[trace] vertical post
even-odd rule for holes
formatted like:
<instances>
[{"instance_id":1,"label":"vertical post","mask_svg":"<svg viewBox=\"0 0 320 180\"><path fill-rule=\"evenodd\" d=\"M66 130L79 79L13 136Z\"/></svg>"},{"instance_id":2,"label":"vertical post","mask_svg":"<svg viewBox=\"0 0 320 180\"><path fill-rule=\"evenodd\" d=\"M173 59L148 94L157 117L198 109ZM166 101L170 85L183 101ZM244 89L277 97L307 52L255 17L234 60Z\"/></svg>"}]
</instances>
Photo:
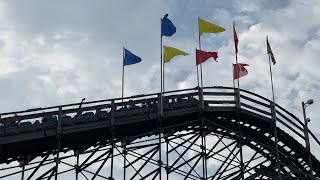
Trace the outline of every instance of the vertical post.
<instances>
[{"instance_id":1,"label":"vertical post","mask_svg":"<svg viewBox=\"0 0 320 180\"><path fill-rule=\"evenodd\" d=\"M158 118L157 126L159 133L159 138L158 136L159 144L159 158L158 162L159 170L159 179L161 180L161 170L162 162L161 158L162 160L161 155L161 131L162 133L161 121L162 117L160 112L159 111L161 108L161 104L159 103L161 99L162 95L160 94L158 94L158 116L157 120Z\"/></svg>"},{"instance_id":2,"label":"vertical post","mask_svg":"<svg viewBox=\"0 0 320 180\"><path fill-rule=\"evenodd\" d=\"M236 112L236 116L238 127L239 135L240 153L240 165L241 179L244 180L244 170L243 155L242 144L243 146L242 137L241 121L240 118L240 110L241 106L240 99L240 77L238 77L237 81L238 89L237 93ZM235 54L236 66L238 70L237 48L237 45L235 41ZM233 24L233 29L234 41L236 36L235 26L234 21ZM234 79L233 81L233 86L235 86ZM234 70L233 68L233 72L234 74Z\"/></svg>"},{"instance_id":3,"label":"vertical post","mask_svg":"<svg viewBox=\"0 0 320 180\"><path fill-rule=\"evenodd\" d=\"M204 126L203 113L204 106L203 92L203 88L199 87L198 89L199 99L199 112L200 110L199 116L201 125L200 129L201 139L201 149L202 165L203 165L202 167L203 175L202 179L206 179L206 156L205 152L206 153L205 149L206 149L204 137L203 126Z\"/></svg>"},{"instance_id":4,"label":"vertical post","mask_svg":"<svg viewBox=\"0 0 320 180\"><path fill-rule=\"evenodd\" d=\"M160 108L161 106L160 112L160 116L163 116L163 99L165 95L165 64L163 61L163 84L162 89L163 87L162 93L160 99L161 103L160 106L161 104Z\"/></svg>"},{"instance_id":5,"label":"vertical post","mask_svg":"<svg viewBox=\"0 0 320 180\"><path fill-rule=\"evenodd\" d=\"M204 138L203 127L204 126L203 119L203 115L202 113L204 112L201 112L201 118L200 116L201 120L201 150L202 162L203 178L204 179L206 179L205 174L206 174L205 171L205 156L204 152L205 154L204 150L205 148L204 144L204 140L203 136Z\"/></svg>"},{"instance_id":6,"label":"vertical post","mask_svg":"<svg viewBox=\"0 0 320 180\"><path fill-rule=\"evenodd\" d=\"M200 63L201 61L200 65L200 69L201 77L200 76L201 80L201 90L202 88L201 93L202 93L201 95L202 99L201 103L202 101L201 105L201 109L204 109L203 93L203 81L202 70L202 66L201 53L200 54ZM199 50L201 51L201 40L200 35L201 37L200 32L200 26L199 19L200 19L198 16L198 34Z\"/></svg>"},{"instance_id":7,"label":"vertical post","mask_svg":"<svg viewBox=\"0 0 320 180\"><path fill-rule=\"evenodd\" d=\"M206 153L206 142L204 132L204 127L203 112L201 112L201 144L202 156L203 172L203 179L207 179L207 168Z\"/></svg>"},{"instance_id":8,"label":"vertical post","mask_svg":"<svg viewBox=\"0 0 320 180\"><path fill-rule=\"evenodd\" d=\"M234 73L234 65L232 63L232 73L233 71L232 75L233 87L234 88L235 88L235 84Z\"/></svg>"},{"instance_id":9,"label":"vertical post","mask_svg":"<svg viewBox=\"0 0 320 180\"><path fill-rule=\"evenodd\" d=\"M169 163L169 137L167 137L166 140L166 161L167 165L166 168L167 180L169 180L169 172L170 168Z\"/></svg>"},{"instance_id":10,"label":"vertical post","mask_svg":"<svg viewBox=\"0 0 320 180\"><path fill-rule=\"evenodd\" d=\"M201 52L201 40L200 35L201 37L200 33L200 29L199 16L198 18L198 33L199 31L198 35L199 49ZM202 63L200 63L200 67L201 79L201 88L203 88L203 83L202 68ZM201 53L200 56L200 62L202 62L201 59Z\"/></svg>"},{"instance_id":11,"label":"vertical post","mask_svg":"<svg viewBox=\"0 0 320 180\"><path fill-rule=\"evenodd\" d=\"M162 18L160 18L160 36L161 34L160 39L160 61L161 73L160 71L161 77L161 97L160 101L161 105L160 110L160 114L162 117L163 113L163 105L162 98L164 89L163 85L164 87L164 69L163 56L163 52L161 51L163 51L162 47L163 49L162 40Z\"/></svg>"},{"instance_id":12,"label":"vertical post","mask_svg":"<svg viewBox=\"0 0 320 180\"><path fill-rule=\"evenodd\" d=\"M111 149L112 147L111 152L111 170L110 168L111 174L110 172L111 176L110 174L111 179L113 179L113 171L114 157L114 148L115 144L114 139L114 128L112 128L112 140L111 141L112 145Z\"/></svg>"},{"instance_id":13,"label":"vertical post","mask_svg":"<svg viewBox=\"0 0 320 180\"><path fill-rule=\"evenodd\" d=\"M203 111L203 107L200 112L201 124L201 153L202 159L203 175L203 179L207 179L206 174L207 176L206 162L207 164L206 159L206 146L205 141L204 130L204 126Z\"/></svg>"},{"instance_id":14,"label":"vertical post","mask_svg":"<svg viewBox=\"0 0 320 180\"><path fill-rule=\"evenodd\" d=\"M199 110L201 111L202 110L204 106L202 105L204 104L203 100L204 102L203 97L203 89L200 87L198 87L198 91L199 101Z\"/></svg>"},{"instance_id":15,"label":"vertical post","mask_svg":"<svg viewBox=\"0 0 320 180\"><path fill-rule=\"evenodd\" d=\"M239 135L239 139L240 149L239 148L240 154L240 171L241 179L244 180L244 168L243 157L243 153L242 144L243 146L242 139L242 131L240 117L240 110L241 106L240 99L240 93L239 82L239 78L238 81L238 89L236 91L236 118L238 126Z\"/></svg>"},{"instance_id":16,"label":"vertical post","mask_svg":"<svg viewBox=\"0 0 320 180\"><path fill-rule=\"evenodd\" d=\"M206 137L207 133L204 137L204 149L205 147L204 151L205 163L205 171L206 169L205 173L205 177L207 180L208 176L208 171L207 164L207 160L206 156L207 158L206 149Z\"/></svg>"},{"instance_id":17,"label":"vertical post","mask_svg":"<svg viewBox=\"0 0 320 180\"><path fill-rule=\"evenodd\" d=\"M310 170L311 177L314 178L313 173L313 169L311 156L310 143L308 131L308 121L306 117L306 113L305 111L306 107L304 102L302 102L303 115L304 119L304 134L305 138L306 148L308 152L308 163Z\"/></svg>"},{"instance_id":18,"label":"vertical post","mask_svg":"<svg viewBox=\"0 0 320 180\"><path fill-rule=\"evenodd\" d=\"M125 176L123 176L124 180L126 179L126 161L127 161L126 157L127 153L126 149L126 145L125 145L123 150L124 158L124 168L123 166L124 170L124 171L123 175Z\"/></svg>"},{"instance_id":19,"label":"vertical post","mask_svg":"<svg viewBox=\"0 0 320 180\"><path fill-rule=\"evenodd\" d=\"M79 154L77 154L77 160L76 164L77 162L76 167L76 180L78 180L79 172Z\"/></svg>"},{"instance_id":20,"label":"vertical post","mask_svg":"<svg viewBox=\"0 0 320 180\"><path fill-rule=\"evenodd\" d=\"M58 164L60 163L59 156L60 151L61 135L61 124L62 112L62 108L60 105L59 108L58 120L57 129L57 140L58 142L57 149L56 165L55 180L59 179L58 178Z\"/></svg>"},{"instance_id":21,"label":"vertical post","mask_svg":"<svg viewBox=\"0 0 320 180\"><path fill-rule=\"evenodd\" d=\"M281 180L281 174L280 161L278 145L277 131L276 120L275 100L273 84L272 70L271 67L271 59L270 54L268 54L269 58L269 64L270 76L272 91L272 95L273 101L271 105L272 123L273 123L272 127L274 127L274 131L273 129L275 140L275 151L277 162L278 176L278 180Z\"/></svg>"},{"instance_id":22,"label":"vertical post","mask_svg":"<svg viewBox=\"0 0 320 180\"><path fill-rule=\"evenodd\" d=\"M199 80L199 67L200 66L196 65L197 73L197 86L200 87Z\"/></svg>"},{"instance_id":23,"label":"vertical post","mask_svg":"<svg viewBox=\"0 0 320 180\"><path fill-rule=\"evenodd\" d=\"M278 145L277 129L276 122L276 116L275 103L272 102L271 105L271 110L272 120L272 124L275 140L275 151L277 164L278 174L278 180L281 180L281 172L280 161Z\"/></svg>"},{"instance_id":24,"label":"vertical post","mask_svg":"<svg viewBox=\"0 0 320 180\"><path fill-rule=\"evenodd\" d=\"M22 167L22 173L21 180L24 180L25 167L25 163Z\"/></svg>"},{"instance_id":25,"label":"vertical post","mask_svg":"<svg viewBox=\"0 0 320 180\"><path fill-rule=\"evenodd\" d=\"M123 103L124 91L124 63L125 53L125 49L123 46L123 61L122 74L122 101Z\"/></svg>"},{"instance_id":26,"label":"vertical post","mask_svg":"<svg viewBox=\"0 0 320 180\"><path fill-rule=\"evenodd\" d=\"M112 145L111 149L112 147L111 152L111 161L110 176L112 180L113 178L113 172L114 156L114 143L115 145L114 140L114 118L115 104L113 99L111 102L111 139L112 137L111 142L112 143L111 147Z\"/></svg>"}]
</instances>

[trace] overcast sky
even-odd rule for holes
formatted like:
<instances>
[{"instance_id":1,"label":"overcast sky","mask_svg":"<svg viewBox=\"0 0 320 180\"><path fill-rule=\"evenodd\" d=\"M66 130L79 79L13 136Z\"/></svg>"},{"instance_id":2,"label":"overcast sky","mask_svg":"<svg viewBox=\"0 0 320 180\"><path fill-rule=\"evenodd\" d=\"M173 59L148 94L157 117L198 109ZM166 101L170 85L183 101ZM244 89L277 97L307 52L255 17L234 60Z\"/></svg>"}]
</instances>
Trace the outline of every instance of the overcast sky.
<instances>
[{"instance_id":1,"label":"overcast sky","mask_svg":"<svg viewBox=\"0 0 320 180\"><path fill-rule=\"evenodd\" d=\"M320 0L314 0L258 0L254 1L250 0L198 0L170 1L153 0L128 1L94 0L89 1L79 0L58 0L54 1L32 0L25 1L15 0L0 2L0 78L1 94L0 112L11 111L79 102L85 97L86 101L121 97L122 50L123 46L142 58L141 63L125 67L125 96L138 94L160 92L160 20L167 12L178 31L171 37L163 37L163 44L175 47L190 53L189 56L175 58L165 66L166 90L182 89L196 86L195 50L198 46L198 37L197 18L199 17L224 27L227 31L217 34L204 34L201 38L202 50L219 52L218 62L210 60L203 64L204 86L232 86L232 76L231 63L235 61L232 28L232 21L235 21L239 40L239 62L247 63L249 74L241 79L240 87L271 99L271 92L268 59L265 39L267 35L277 62L273 69L276 102L300 118L302 117L301 102L313 98L315 103L307 109L307 116L311 118L310 129L320 137L320 115L317 111L320 107L320 74L317 69L320 65Z\"/></svg>"}]
</instances>

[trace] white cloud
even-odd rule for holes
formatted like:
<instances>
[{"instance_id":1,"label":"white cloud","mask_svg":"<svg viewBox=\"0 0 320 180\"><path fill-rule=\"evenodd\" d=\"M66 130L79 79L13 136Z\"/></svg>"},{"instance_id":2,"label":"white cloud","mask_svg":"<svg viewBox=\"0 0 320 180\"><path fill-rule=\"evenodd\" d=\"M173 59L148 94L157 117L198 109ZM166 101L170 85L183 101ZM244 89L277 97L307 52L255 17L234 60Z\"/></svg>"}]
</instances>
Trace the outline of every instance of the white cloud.
<instances>
[{"instance_id":1,"label":"white cloud","mask_svg":"<svg viewBox=\"0 0 320 180\"><path fill-rule=\"evenodd\" d=\"M246 0L235 0L234 3L234 7L240 12L258 12L262 9L263 3L265 1L260 0L256 1Z\"/></svg>"}]
</instances>

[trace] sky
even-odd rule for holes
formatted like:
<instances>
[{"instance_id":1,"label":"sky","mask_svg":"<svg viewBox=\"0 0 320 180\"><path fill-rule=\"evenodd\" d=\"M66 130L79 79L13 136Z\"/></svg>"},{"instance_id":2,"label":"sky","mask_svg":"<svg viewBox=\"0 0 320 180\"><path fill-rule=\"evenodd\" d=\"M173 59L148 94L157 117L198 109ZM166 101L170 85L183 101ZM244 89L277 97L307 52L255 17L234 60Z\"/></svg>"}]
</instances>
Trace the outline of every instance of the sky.
<instances>
[{"instance_id":1,"label":"sky","mask_svg":"<svg viewBox=\"0 0 320 180\"><path fill-rule=\"evenodd\" d=\"M205 34L201 36L201 50L218 52L218 63L211 59L203 64L204 86L233 86L231 65L235 60L232 27L232 22L235 22L239 40L238 62L249 64L248 75L240 79L240 87L268 98L272 99L266 41L267 34L277 63L272 66L276 103L288 110L302 120L301 102L313 98L315 103L307 108L307 115L311 120L309 127L320 139L320 115L317 111L320 107L320 74L316 72L320 64L318 58L320 54L320 1L316 0L240 0L229 0L225 1L215 0L154 1L97 0L87 1L81 0L55 1L30 0L26 1L10 0L0 0L0 100L0 112L15 111L41 107L80 102L85 96L86 101L121 97L122 54L123 46L143 59L141 63L125 67L124 96L160 92L160 18L167 14L177 28L177 32L171 37L163 37L163 44L181 49L191 54L187 56L177 57L165 65L165 90L183 89L196 86L195 49L199 47L197 21L198 17L224 27L227 31L216 34ZM311 145L312 151L320 152Z\"/></svg>"}]
</instances>

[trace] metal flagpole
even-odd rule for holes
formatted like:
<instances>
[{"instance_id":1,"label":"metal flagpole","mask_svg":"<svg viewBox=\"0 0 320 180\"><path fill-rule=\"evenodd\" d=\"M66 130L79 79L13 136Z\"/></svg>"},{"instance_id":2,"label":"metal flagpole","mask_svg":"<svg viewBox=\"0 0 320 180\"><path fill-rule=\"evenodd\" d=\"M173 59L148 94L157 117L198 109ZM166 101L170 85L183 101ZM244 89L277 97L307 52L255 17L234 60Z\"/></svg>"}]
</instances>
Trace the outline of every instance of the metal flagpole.
<instances>
[{"instance_id":1,"label":"metal flagpole","mask_svg":"<svg viewBox=\"0 0 320 180\"><path fill-rule=\"evenodd\" d=\"M237 81L238 87L239 90L240 88L240 76ZM237 54L237 52L236 55L236 64L238 68L238 66Z\"/></svg>"},{"instance_id":2,"label":"metal flagpole","mask_svg":"<svg viewBox=\"0 0 320 180\"><path fill-rule=\"evenodd\" d=\"M163 55L162 35L162 18L160 18L160 22L161 36L160 40L161 46L161 53L160 51L161 57L160 55L161 63L161 86L160 103L160 117L158 117L159 123L158 121L159 135L158 139L159 141L159 158L158 162L159 170L159 179L161 180L161 168L162 164L161 157L161 130L162 132L161 125L161 119L163 115L163 101L164 83L164 68Z\"/></svg>"},{"instance_id":3,"label":"metal flagpole","mask_svg":"<svg viewBox=\"0 0 320 180\"><path fill-rule=\"evenodd\" d=\"M162 89L163 87L162 94L162 100L163 102L163 98L165 91L165 63L163 58L162 56L162 60L163 64L162 62L163 70L163 82ZM162 102L161 106L162 104L161 109L162 114L161 115L163 114L163 103Z\"/></svg>"},{"instance_id":4,"label":"metal flagpole","mask_svg":"<svg viewBox=\"0 0 320 180\"><path fill-rule=\"evenodd\" d=\"M235 51L236 63L238 67L237 53L236 46L238 45L235 44ZM233 31L234 35L234 37L236 32L235 31L234 21L233 24L233 29L234 33ZM238 88L240 89L239 83L240 85L239 80L240 82L240 76L238 79ZM236 43L237 42L233 42L235 43ZM235 39L234 38L234 40L235 40ZM240 97L239 96L239 98L240 98Z\"/></svg>"},{"instance_id":5,"label":"metal flagpole","mask_svg":"<svg viewBox=\"0 0 320 180\"><path fill-rule=\"evenodd\" d=\"M272 91L273 103L275 103L274 91L273 82L272 70L271 65L271 58L269 52L268 54L269 58L269 62L270 76L271 81ZM268 37L267 38L268 40Z\"/></svg>"},{"instance_id":6,"label":"metal flagpole","mask_svg":"<svg viewBox=\"0 0 320 180\"><path fill-rule=\"evenodd\" d=\"M123 103L124 89L124 63L125 53L125 49L123 46L123 62L122 75L122 101Z\"/></svg>"},{"instance_id":7,"label":"metal flagpole","mask_svg":"<svg viewBox=\"0 0 320 180\"><path fill-rule=\"evenodd\" d=\"M271 57L269 52L268 51L269 61L270 77L271 82L272 92L273 103L271 107L272 113L272 118L274 125L273 123L274 129L275 145L276 156L277 162L278 175L278 179L281 180L281 175L280 162L278 146L277 130L276 121L276 117L275 104L274 89L273 84L273 80L271 64ZM268 45L268 35L266 38L267 42L267 47Z\"/></svg>"},{"instance_id":8,"label":"metal flagpole","mask_svg":"<svg viewBox=\"0 0 320 180\"><path fill-rule=\"evenodd\" d=\"M160 114L162 117L163 113L163 102L162 104L163 96L162 98L164 89L163 87L164 83L164 74L163 70L164 66L163 59L163 55L161 54L163 54L162 50L163 52L162 37L162 18L160 18L160 30L161 34L160 32L161 37L160 38L160 55L161 53L160 59L160 63L161 71L160 69L161 73L160 71L161 77L161 95L160 102L161 100L160 104L161 102L160 109Z\"/></svg>"},{"instance_id":9,"label":"metal flagpole","mask_svg":"<svg viewBox=\"0 0 320 180\"><path fill-rule=\"evenodd\" d=\"M275 103L274 91L273 82L272 72L271 63L271 58L269 54L269 62L270 76L271 81L272 93L273 103Z\"/></svg>"},{"instance_id":10,"label":"metal flagpole","mask_svg":"<svg viewBox=\"0 0 320 180\"><path fill-rule=\"evenodd\" d=\"M200 87L199 82L199 69L197 64L196 63L197 73L197 83L198 87ZM197 50L196 48L196 52L197 54Z\"/></svg>"},{"instance_id":11,"label":"metal flagpole","mask_svg":"<svg viewBox=\"0 0 320 180\"><path fill-rule=\"evenodd\" d=\"M163 59L162 62L163 60L162 66L163 64L163 82L162 89L163 87L162 93L164 97L165 87L165 63ZM163 111L163 103L162 105L162 113Z\"/></svg>"},{"instance_id":12,"label":"metal flagpole","mask_svg":"<svg viewBox=\"0 0 320 180\"><path fill-rule=\"evenodd\" d=\"M203 99L203 82L202 69L201 54L199 54L200 56L199 55L200 61L200 68L201 78L200 76L201 82L201 94ZM200 26L199 19L200 19L198 16L198 34L199 48L200 52L201 50L201 45L200 30ZM202 100L201 108L203 109L204 107L204 101Z\"/></svg>"},{"instance_id":13,"label":"metal flagpole","mask_svg":"<svg viewBox=\"0 0 320 180\"><path fill-rule=\"evenodd\" d=\"M240 144L240 157L241 179L244 180L244 171L243 166L244 168L243 158L242 141L242 133L240 121L240 114L239 110L241 105L240 100L240 77L238 77L238 92L237 94L238 98L237 113L239 134ZM238 67L237 52L236 54L236 59L237 69ZM239 74L239 71L238 72Z\"/></svg>"},{"instance_id":14,"label":"metal flagpole","mask_svg":"<svg viewBox=\"0 0 320 180\"><path fill-rule=\"evenodd\" d=\"M238 91L237 95L238 97L237 108L237 112L238 128L239 132L240 148L240 165L241 175L241 179L244 180L244 171L243 166L244 168L243 159L242 142L242 133L240 121L240 114L239 110L241 105L240 100L240 77L238 77L237 81L238 87ZM238 69L238 65L237 52L237 48L236 50L237 45L235 41L235 56L237 69ZM233 21L233 25L234 41L235 39L235 28L234 23ZM238 72L239 74L239 71Z\"/></svg>"},{"instance_id":15,"label":"metal flagpole","mask_svg":"<svg viewBox=\"0 0 320 180\"><path fill-rule=\"evenodd\" d=\"M207 161L206 160L205 149L206 145L204 143L204 138L203 127L204 122L202 112L201 114L201 144L202 154L205 154L202 156L203 170L203 179L206 179L206 174L207 176L206 170L207 172L206 165ZM202 98L201 111L203 111L204 107L203 88L203 80L202 69L201 52L199 55L200 60L200 64L201 82L201 96ZM199 51L201 51L201 42L200 33L200 29L199 16L198 19L198 35L199 47Z\"/></svg>"},{"instance_id":16,"label":"metal flagpole","mask_svg":"<svg viewBox=\"0 0 320 180\"><path fill-rule=\"evenodd\" d=\"M199 82L199 74L198 65L196 65L197 69L197 83L198 87L200 87Z\"/></svg>"},{"instance_id":17,"label":"metal flagpole","mask_svg":"<svg viewBox=\"0 0 320 180\"><path fill-rule=\"evenodd\" d=\"M233 77L232 75L233 84L233 88L235 88L235 84L234 75L234 67L232 62L232 70L233 74L232 72Z\"/></svg>"},{"instance_id":18,"label":"metal flagpole","mask_svg":"<svg viewBox=\"0 0 320 180\"><path fill-rule=\"evenodd\" d=\"M200 33L200 29L199 16L198 19L198 33L199 31L198 35L199 47L200 52L201 50L201 42ZM203 88L203 80L202 69L201 54L199 54L200 56L200 66L201 80L201 88Z\"/></svg>"}]
</instances>

